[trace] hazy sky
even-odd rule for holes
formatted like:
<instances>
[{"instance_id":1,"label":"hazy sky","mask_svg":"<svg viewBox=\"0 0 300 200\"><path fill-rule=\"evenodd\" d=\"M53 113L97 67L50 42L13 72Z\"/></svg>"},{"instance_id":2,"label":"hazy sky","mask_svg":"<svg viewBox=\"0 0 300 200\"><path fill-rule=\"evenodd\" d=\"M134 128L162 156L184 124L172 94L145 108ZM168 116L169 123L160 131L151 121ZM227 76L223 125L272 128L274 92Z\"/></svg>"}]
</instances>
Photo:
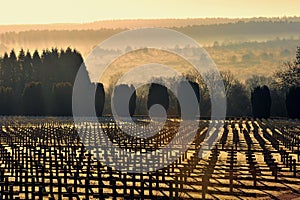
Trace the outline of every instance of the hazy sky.
<instances>
[{"instance_id":1,"label":"hazy sky","mask_svg":"<svg viewBox=\"0 0 300 200\"><path fill-rule=\"evenodd\" d=\"M109 19L125 19L148 18L191 18L214 17L242 17L265 16L269 17L274 16L291 16L300 15L300 0L104 0L28 0L3 0L0 4L0 24L25 24L48 23L58 23L73 22L78 23Z\"/></svg>"}]
</instances>

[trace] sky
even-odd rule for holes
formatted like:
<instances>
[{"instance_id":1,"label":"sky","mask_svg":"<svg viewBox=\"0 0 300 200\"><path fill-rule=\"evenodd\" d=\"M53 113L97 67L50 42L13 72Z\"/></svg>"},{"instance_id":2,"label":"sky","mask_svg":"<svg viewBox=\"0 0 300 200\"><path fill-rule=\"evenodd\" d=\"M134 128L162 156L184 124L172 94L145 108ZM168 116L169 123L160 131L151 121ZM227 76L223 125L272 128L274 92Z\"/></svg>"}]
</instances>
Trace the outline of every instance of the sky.
<instances>
[{"instance_id":1,"label":"sky","mask_svg":"<svg viewBox=\"0 0 300 200\"><path fill-rule=\"evenodd\" d=\"M101 20L124 19L141 19L174 18L201 18L210 17L208 18L221 17L238 18L245 17L266 17L299 16L300 0L208 0L47 0L3 0L0 4L0 24L4 25L13 24L38 24L61 23L79 23L92 22Z\"/></svg>"}]
</instances>

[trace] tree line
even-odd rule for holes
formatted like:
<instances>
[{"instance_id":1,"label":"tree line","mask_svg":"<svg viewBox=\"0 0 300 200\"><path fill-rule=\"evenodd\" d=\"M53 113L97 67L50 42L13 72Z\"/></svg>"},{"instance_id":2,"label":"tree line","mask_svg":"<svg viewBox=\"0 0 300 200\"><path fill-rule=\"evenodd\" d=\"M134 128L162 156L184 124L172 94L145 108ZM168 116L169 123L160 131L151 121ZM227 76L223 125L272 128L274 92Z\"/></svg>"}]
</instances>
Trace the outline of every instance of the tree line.
<instances>
[{"instance_id":1,"label":"tree line","mask_svg":"<svg viewBox=\"0 0 300 200\"><path fill-rule=\"evenodd\" d=\"M239 36L244 36L246 35L253 40L259 36L270 35L275 35L279 37L292 35L297 36L300 30L300 22L297 20L282 20L276 21L270 19L261 21L257 20L245 21L241 20L237 22L202 25L190 25L178 27L175 26L170 28L186 34L194 38L200 39L202 38L212 40L217 38L219 40L228 40L228 38L233 39L230 41L236 41L241 40ZM91 43L96 44L100 41L117 33L127 30L127 28L108 29L93 30L92 29L86 30L31 30L16 32L11 31L0 34L0 39L4 45L13 44L13 45L20 44L22 45L47 43L49 41L56 43L57 42L67 42L74 44L74 41L83 41L87 43Z\"/></svg>"},{"instance_id":2,"label":"tree line","mask_svg":"<svg viewBox=\"0 0 300 200\"><path fill-rule=\"evenodd\" d=\"M13 50L9 53L5 53L0 59L0 115L23 115L46 116L72 116L72 91L76 74L83 62L81 54L74 49L69 48L59 50L54 48L50 50L43 50L40 54L37 50L32 53L28 51L21 50L18 54ZM300 118L299 104L300 100L300 49L298 46L295 60L286 62L283 67L270 77L258 76L253 76L244 82L238 81L229 71L221 72L221 76L224 83L227 100L227 116L252 116L261 118L276 117L283 117ZM96 87L95 104L96 112L98 116L112 114L110 98L112 95L112 88L115 87L115 95L113 98L114 109L119 116L134 115L149 115L148 111L151 106L155 104L161 104L166 110L168 115L176 116L181 115L180 106L176 97L167 87L157 84L145 85L137 89L130 85L108 85L106 92L102 83L89 83ZM207 86L203 78L193 72L189 72L186 76L196 95L199 104L201 116L210 116L210 98ZM214 81L214 74L209 73L205 76L210 76L207 80ZM179 96L184 85L181 85L176 89ZM128 101L123 101L125 95ZM194 113L194 110L189 110L190 113ZM132 94L128 97L124 94Z\"/></svg>"},{"instance_id":3,"label":"tree line","mask_svg":"<svg viewBox=\"0 0 300 200\"><path fill-rule=\"evenodd\" d=\"M78 70L83 61L81 54L74 49L68 48L66 50L54 48L50 50L44 50L41 54L35 50L32 55L29 51L26 52L22 49L18 54L13 50L9 53L5 53L3 57L0 58L0 114L5 115L71 115L71 101L73 84Z\"/></svg>"}]
</instances>

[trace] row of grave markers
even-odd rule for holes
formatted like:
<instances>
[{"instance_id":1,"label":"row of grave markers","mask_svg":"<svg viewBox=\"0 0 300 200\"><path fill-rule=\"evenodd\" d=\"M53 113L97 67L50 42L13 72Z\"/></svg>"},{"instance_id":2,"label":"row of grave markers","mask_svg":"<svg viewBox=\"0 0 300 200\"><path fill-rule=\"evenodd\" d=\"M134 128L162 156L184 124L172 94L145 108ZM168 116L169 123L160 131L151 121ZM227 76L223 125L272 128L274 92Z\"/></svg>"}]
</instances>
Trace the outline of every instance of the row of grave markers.
<instances>
[{"instance_id":1,"label":"row of grave markers","mask_svg":"<svg viewBox=\"0 0 300 200\"><path fill-rule=\"evenodd\" d=\"M215 122L217 136L212 134L217 140L207 158L199 158L200 149L206 136L208 121L200 121L198 131L190 148L174 162L164 168L154 172L134 173L121 172L96 160L93 153L88 151L81 142L73 123L68 119L27 119L21 118L20 122L10 119L2 119L2 128L0 134L0 183L2 199L101 199L112 198L139 199L172 198L176 199L185 198L203 199L212 198L216 195L254 196L261 195L254 192L237 192L236 188L241 186L236 182L250 180L253 184L242 186L246 188L264 188L258 184L264 181L274 182L279 181L285 183L299 185L300 181L299 174L299 154L300 134L290 134L283 126L273 125L273 121L267 120L242 119L226 120L225 123ZM97 134L102 129L109 139L121 148L137 151L152 151L162 147L170 142L178 130L178 122L169 120L157 136L146 139L135 138L121 131L112 120L103 120L98 126L87 122L81 125L88 131L93 131ZM110 162L121 162L126 166L126 160L120 154L118 159ZM238 154L243 154L245 158L245 164L239 164ZM109 148L106 152L102 152L109 160ZM245 172L245 177L240 177L240 171ZM222 188L222 191L213 190L213 187ZM183 127L188 131L195 127ZM256 158L261 155L263 161ZM220 179L222 183L215 182ZM141 164L137 160L136 165ZM245 169L239 169L242 165Z\"/></svg>"}]
</instances>

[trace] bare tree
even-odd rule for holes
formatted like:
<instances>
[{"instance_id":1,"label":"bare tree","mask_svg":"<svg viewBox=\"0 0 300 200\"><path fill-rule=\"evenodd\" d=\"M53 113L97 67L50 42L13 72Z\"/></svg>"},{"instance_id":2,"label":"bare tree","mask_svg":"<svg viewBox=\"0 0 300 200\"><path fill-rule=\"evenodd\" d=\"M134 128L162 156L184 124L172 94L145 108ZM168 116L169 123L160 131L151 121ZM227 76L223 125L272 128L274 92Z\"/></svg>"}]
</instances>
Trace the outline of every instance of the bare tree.
<instances>
[{"instance_id":1,"label":"bare tree","mask_svg":"<svg viewBox=\"0 0 300 200\"><path fill-rule=\"evenodd\" d=\"M226 94L227 97L228 95L228 94L231 89L236 82L236 80L233 75L230 71L221 71L220 75L221 75L224 85Z\"/></svg>"},{"instance_id":2,"label":"bare tree","mask_svg":"<svg viewBox=\"0 0 300 200\"><path fill-rule=\"evenodd\" d=\"M253 75L245 81L245 84L248 90L252 91L257 87L265 85L270 86L272 85L274 80L272 79L274 78L266 76L258 75Z\"/></svg>"},{"instance_id":3,"label":"bare tree","mask_svg":"<svg viewBox=\"0 0 300 200\"><path fill-rule=\"evenodd\" d=\"M294 87L299 87L300 85L300 48L298 47L297 46L296 60L292 61L285 62L280 70L275 73L275 76L276 86L279 88L286 90L289 88Z\"/></svg>"}]
</instances>

